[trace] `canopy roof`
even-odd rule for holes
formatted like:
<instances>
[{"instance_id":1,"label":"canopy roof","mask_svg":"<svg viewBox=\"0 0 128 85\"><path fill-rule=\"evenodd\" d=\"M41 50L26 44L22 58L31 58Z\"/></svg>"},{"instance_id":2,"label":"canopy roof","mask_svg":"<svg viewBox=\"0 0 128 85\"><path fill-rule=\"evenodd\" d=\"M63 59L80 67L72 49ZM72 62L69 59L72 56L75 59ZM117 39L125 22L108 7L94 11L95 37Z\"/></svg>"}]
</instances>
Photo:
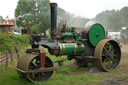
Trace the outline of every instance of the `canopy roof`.
<instances>
[{"instance_id":1,"label":"canopy roof","mask_svg":"<svg viewBox=\"0 0 128 85\"><path fill-rule=\"evenodd\" d=\"M14 26L14 22L4 21L2 22L0 22L0 28L9 27L10 27Z\"/></svg>"}]
</instances>

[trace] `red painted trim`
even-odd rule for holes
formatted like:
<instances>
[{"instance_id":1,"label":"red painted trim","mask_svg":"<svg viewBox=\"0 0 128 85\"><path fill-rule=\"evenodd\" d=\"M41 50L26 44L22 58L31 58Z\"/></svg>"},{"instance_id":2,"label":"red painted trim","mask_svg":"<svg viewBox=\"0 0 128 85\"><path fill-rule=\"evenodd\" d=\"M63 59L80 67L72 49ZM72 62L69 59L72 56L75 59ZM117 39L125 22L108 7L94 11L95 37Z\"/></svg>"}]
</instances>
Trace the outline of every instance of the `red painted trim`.
<instances>
[{"instance_id":1,"label":"red painted trim","mask_svg":"<svg viewBox=\"0 0 128 85\"><path fill-rule=\"evenodd\" d=\"M44 68L45 66L45 58L46 54L44 50L36 49L28 49L27 48L26 53L38 52L40 56L40 64L41 68Z\"/></svg>"},{"instance_id":2,"label":"red painted trim","mask_svg":"<svg viewBox=\"0 0 128 85\"><path fill-rule=\"evenodd\" d=\"M45 66L45 59L46 53L44 51L40 51L40 60L41 68L44 68Z\"/></svg>"}]
</instances>

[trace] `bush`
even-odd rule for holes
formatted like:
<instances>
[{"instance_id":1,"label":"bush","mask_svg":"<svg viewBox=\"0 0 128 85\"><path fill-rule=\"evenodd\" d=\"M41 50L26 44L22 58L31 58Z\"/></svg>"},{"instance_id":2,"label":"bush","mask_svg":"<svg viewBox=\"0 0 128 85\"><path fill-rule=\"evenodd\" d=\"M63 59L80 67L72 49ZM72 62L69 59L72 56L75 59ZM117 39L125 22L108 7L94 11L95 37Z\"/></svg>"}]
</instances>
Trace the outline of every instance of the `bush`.
<instances>
[{"instance_id":1,"label":"bush","mask_svg":"<svg viewBox=\"0 0 128 85\"><path fill-rule=\"evenodd\" d=\"M24 35L18 36L10 35L7 33L0 33L0 52L4 52L10 50L11 48L11 50L15 48L16 47L20 48L24 47L28 45L30 41L30 37L28 35Z\"/></svg>"}]
</instances>

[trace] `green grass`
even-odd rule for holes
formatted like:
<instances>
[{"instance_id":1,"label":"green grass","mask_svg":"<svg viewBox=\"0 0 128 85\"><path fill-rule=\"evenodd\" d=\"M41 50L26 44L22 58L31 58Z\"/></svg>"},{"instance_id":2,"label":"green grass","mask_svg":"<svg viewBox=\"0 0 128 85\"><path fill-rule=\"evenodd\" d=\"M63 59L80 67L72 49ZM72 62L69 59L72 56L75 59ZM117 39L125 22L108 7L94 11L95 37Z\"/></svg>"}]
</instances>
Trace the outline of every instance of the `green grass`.
<instances>
[{"instance_id":1,"label":"green grass","mask_svg":"<svg viewBox=\"0 0 128 85\"><path fill-rule=\"evenodd\" d=\"M22 85L82 85L98 83L100 81L98 80L93 76L90 76L84 73L87 69L83 68L78 68L73 66L65 67L58 67L58 71L56 72L54 72L54 73L50 79L46 81L38 83L34 84L36 83L32 83L22 78L20 78L15 69L15 65L9 65L9 68L5 68L5 66L1 66L0 69L0 85L17 85L15 84Z\"/></svg>"},{"instance_id":2,"label":"green grass","mask_svg":"<svg viewBox=\"0 0 128 85\"><path fill-rule=\"evenodd\" d=\"M93 76L91 76L87 74L86 75L86 71L89 69L85 68L79 68L73 65L69 65L75 62L74 61L70 61L66 60L64 64L68 66L63 66L61 67L57 66L57 69L59 69L55 72L54 73L50 79L46 81L38 83L32 83L28 81L23 78L19 77L19 76L15 69L16 65L16 61L17 63L16 59L13 63L14 64L10 64L7 69L4 64L3 66L2 64L2 67L0 64L0 85L18 85L16 84L21 85L87 85L85 84L90 85L94 85L100 82L99 81L95 76L91 75ZM66 58L64 57L59 57L59 58L55 56L51 56L50 53L49 55L46 49L47 54L46 55L50 57L53 62L54 62L58 60L62 60Z\"/></svg>"}]
</instances>

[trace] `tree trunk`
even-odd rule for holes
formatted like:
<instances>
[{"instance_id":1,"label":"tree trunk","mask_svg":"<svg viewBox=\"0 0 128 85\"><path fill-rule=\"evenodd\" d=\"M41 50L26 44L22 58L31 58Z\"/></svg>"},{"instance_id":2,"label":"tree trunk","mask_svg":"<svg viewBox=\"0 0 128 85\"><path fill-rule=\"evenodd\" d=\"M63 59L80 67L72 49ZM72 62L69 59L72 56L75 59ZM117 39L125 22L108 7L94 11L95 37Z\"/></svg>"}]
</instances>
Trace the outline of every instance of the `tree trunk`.
<instances>
[{"instance_id":1,"label":"tree trunk","mask_svg":"<svg viewBox=\"0 0 128 85\"><path fill-rule=\"evenodd\" d=\"M20 56L20 48L15 47L15 49L18 59Z\"/></svg>"},{"instance_id":2,"label":"tree trunk","mask_svg":"<svg viewBox=\"0 0 128 85\"><path fill-rule=\"evenodd\" d=\"M6 52L6 67L8 67L8 52Z\"/></svg>"}]
</instances>

